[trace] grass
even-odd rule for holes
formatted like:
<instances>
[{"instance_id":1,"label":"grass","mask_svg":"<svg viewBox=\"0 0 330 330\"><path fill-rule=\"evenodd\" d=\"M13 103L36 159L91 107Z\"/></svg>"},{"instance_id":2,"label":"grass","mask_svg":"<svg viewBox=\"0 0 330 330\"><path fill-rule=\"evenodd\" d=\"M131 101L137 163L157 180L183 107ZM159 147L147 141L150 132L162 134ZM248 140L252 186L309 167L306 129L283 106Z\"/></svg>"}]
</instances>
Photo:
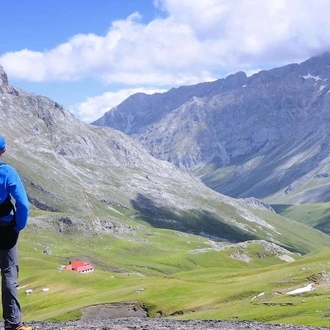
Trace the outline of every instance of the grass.
<instances>
[{"instance_id":1,"label":"grass","mask_svg":"<svg viewBox=\"0 0 330 330\"><path fill-rule=\"evenodd\" d=\"M316 204L299 204L295 205L283 204L276 204L272 206L277 213L283 216L296 221L307 225L329 234L330 232L330 203L318 203Z\"/></svg>"},{"instance_id":2,"label":"grass","mask_svg":"<svg viewBox=\"0 0 330 330\"><path fill-rule=\"evenodd\" d=\"M317 325L327 325L330 302L328 298L330 290L320 274L328 275L330 267L328 259L330 248L318 249L304 256L294 254L295 262L287 263L274 256L266 254L258 242L248 244L246 248L232 247L225 250L216 251L210 247L208 239L202 237L170 230L153 228L140 224L129 234L104 235L88 233L77 233L73 235L38 228L31 225L23 232L19 244L20 264L19 294L25 320L44 320L61 321L80 317L84 306L131 300L139 301L147 307L151 317L160 312L165 316L177 319L230 319ZM62 265L75 258L82 258L95 265L95 272L82 274L57 269ZM316 290L296 297L288 296L284 293L311 282L307 279L317 279ZM252 260L248 263L230 257L234 253L249 255ZM264 296L252 300L252 298L264 292ZM28 289L32 289L33 293L28 295L24 292ZM48 287L49 291L45 292L41 289Z\"/></svg>"},{"instance_id":3,"label":"grass","mask_svg":"<svg viewBox=\"0 0 330 330\"><path fill-rule=\"evenodd\" d=\"M303 286L308 282L307 278L316 273L329 271L328 250L324 250L309 256L305 256L299 261L284 266L275 265L268 267L262 268L259 274L256 270L248 272L239 272L233 273L229 281L225 279L218 280L222 285L218 292L221 297L218 302L210 308L197 310L192 313L177 317L175 317L181 319L185 318L222 319L252 320L264 322L304 324L315 325L327 325L330 323L326 319L326 312L329 308L330 302L329 297L329 288L325 282L316 284L316 291L293 296L284 295L285 293L292 289ZM266 293L253 300L251 299L261 293Z\"/></svg>"}]
</instances>

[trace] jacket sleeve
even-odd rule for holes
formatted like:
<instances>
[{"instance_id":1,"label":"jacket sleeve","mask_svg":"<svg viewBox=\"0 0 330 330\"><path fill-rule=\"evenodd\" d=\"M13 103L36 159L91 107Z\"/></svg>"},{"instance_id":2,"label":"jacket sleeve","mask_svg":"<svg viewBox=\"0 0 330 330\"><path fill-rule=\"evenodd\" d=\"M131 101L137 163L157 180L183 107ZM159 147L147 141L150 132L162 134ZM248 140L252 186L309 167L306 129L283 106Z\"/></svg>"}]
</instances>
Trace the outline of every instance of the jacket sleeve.
<instances>
[{"instance_id":1,"label":"jacket sleeve","mask_svg":"<svg viewBox=\"0 0 330 330\"><path fill-rule=\"evenodd\" d=\"M9 190L10 195L15 199L16 213L16 223L15 230L18 232L25 228L28 219L29 213L29 204L26 192L23 184L18 174L15 169L11 167L11 171L8 172L7 182Z\"/></svg>"}]
</instances>

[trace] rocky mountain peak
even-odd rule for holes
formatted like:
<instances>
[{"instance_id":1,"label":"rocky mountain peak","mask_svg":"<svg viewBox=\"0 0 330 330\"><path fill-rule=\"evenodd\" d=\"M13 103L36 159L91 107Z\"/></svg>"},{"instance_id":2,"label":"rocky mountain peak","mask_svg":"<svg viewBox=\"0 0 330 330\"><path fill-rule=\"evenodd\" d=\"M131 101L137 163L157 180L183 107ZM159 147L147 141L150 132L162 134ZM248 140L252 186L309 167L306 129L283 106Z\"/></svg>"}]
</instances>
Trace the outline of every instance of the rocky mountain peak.
<instances>
[{"instance_id":1,"label":"rocky mountain peak","mask_svg":"<svg viewBox=\"0 0 330 330\"><path fill-rule=\"evenodd\" d=\"M230 75L225 78L225 82L228 87L235 88L239 87L243 85L247 82L247 77L245 72L240 71L236 73Z\"/></svg>"},{"instance_id":2,"label":"rocky mountain peak","mask_svg":"<svg viewBox=\"0 0 330 330\"><path fill-rule=\"evenodd\" d=\"M6 74L2 66L0 64L0 88L3 88L4 86L8 86L8 79Z\"/></svg>"},{"instance_id":3,"label":"rocky mountain peak","mask_svg":"<svg viewBox=\"0 0 330 330\"><path fill-rule=\"evenodd\" d=\"M12 92L16 91L10 86L8 82L8 78L6 73L1 65L0 66L0 92L14 93Z\"/></svg>"},{"instance_id":4,"label":"rocky mountain peak","mask_svg":"<svg viewBox=\"0 0 330 330\"><path fill-rule=\"evenodd\" d=\"M316 56L315 56L306 61L307 63L311 63L323 65L330 65L330 51L328 51Z\"/></svg>"}]
</instances>

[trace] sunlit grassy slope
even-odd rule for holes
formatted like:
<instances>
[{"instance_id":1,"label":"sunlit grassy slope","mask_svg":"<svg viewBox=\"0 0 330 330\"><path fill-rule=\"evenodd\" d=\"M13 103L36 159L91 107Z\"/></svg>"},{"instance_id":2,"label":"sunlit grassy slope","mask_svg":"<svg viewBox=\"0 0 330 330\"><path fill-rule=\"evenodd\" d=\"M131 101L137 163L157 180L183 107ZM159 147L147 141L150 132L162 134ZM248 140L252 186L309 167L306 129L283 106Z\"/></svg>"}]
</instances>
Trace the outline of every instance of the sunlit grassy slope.
<instances>
[{"instance_id":1,"label":"sunlit grassy slope","mask_svg":"<svg viewBox=\"0 0 330 330\"><path fill-rule=\"evenodd\" d=\"M315 204L295 204L297 205L282 204L272 205L275 211L279 214L283 216L288 218L310 226L328 234L330 234L330 203L317 203Z\"/></svg>"},{"instance_id":2,"label":"sunlit grassy slope","mask_svg":"<svg viewBox=\"0 0 330 330\"><path fill-rule=\"evenodd\" d=\"M164 316L185 319L225 319L248 320L318 325L329 325L330 291L327 281L330 267L329 256L330 248L321 249L315 245L315 251L303 256L298 254L290 255L297 261L288 263L273 255L266 253L258 242L248 244L245 249L238 246L221 249L224 243L216 243L202 237L165 229L157 229L141 223L132 227L131 232L106 235L89 233L62 233L31 225L23 232L19 243L20 265L19 295L26 320L60 320L78 318L83 307L91 305L115 302L137 300L146 306L151 317L159 313ZM61 265L76 258L81 258L95 265L95 272L82 274L57 269ZM312 282L316 282L314 291L293 297L285 295L289 291ZM250 257L249 263L230 257L232 255ZM33 294L28 295L24 292L28 289L33 289ZM45 293L42 288L50 288ZM259 293L265 293L254 299Z\"/></svg>"}]
</instances>

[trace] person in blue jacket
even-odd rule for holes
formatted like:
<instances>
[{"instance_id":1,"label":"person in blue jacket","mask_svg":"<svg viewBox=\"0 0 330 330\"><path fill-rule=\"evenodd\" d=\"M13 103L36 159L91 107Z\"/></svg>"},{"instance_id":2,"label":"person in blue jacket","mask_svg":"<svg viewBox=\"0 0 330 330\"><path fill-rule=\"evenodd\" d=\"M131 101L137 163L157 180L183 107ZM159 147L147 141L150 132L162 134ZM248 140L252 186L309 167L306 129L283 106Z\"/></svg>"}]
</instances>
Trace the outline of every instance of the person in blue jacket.
<instances>
[{"instance_id":1,"label":"person in blue jacket","mask_svg":"<svg viewBox=\"0 0 330 330\"><path fill-rule=\"evenodd\" d=\"M4 137L0 134L0 263L2 282L1 281L3 315L5 330L32 330L32 328L25 325L22 321L22 314L17 292L18 266L18 256L17 243L20 231L24 229L27 223L29 214L29 203L25 189L20 177L14 168L2 161L2 157L6 149L6 142ZM12 198L16 201L13 205Z\"/></svg>"}]
</instances>

